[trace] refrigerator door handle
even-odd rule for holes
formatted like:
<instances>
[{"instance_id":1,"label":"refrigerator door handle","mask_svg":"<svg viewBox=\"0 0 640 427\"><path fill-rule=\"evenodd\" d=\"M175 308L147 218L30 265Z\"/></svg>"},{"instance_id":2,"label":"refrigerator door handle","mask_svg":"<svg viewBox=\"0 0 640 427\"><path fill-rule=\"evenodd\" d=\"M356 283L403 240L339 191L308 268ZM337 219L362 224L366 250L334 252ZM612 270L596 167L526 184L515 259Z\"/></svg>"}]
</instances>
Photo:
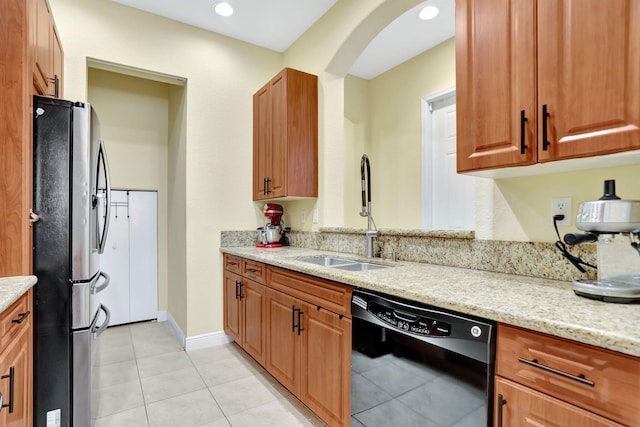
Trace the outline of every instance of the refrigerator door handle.
<instances>
[{"instance_id":1,"label":"refrigerator door handle","mask_svg":"<svg viewBox=\"0 0 640 427\"><path fill-rule=\"evenodd\" d=\"M95 294L101 292L109 286L110 282L110 277L108 274L101 271L98 275L102 277L106 280L99 286L92 286L92 293ZM96 283L97 285L97 280Z\"/></svg>"},{"instance_id":2,"label":"refrigerator door handle","mask_svg":"<svg viewBox=\"0 0 640 427\"><path fill-rule=\"evenodd\" d=\"M111 314L107 307L105 305L101 305L100 308L106 314L106 318L104 322L99 326L94 324L91 329L91 332L95 338L96 338L104 332L107 328L109 324ZM97 317L96 315L96 319L97 321Z\"/></svg>"},{"instance_id":3,"label":"refrigerator door handle","mask_svg":"<svg viewBox=\"0 0 640 427\"><path fill-rule=\"evenodd\" d=\"M104 170L106 187L105 200L105 219L103 231L99 243L98 253L102 255L105 249L110 220L111 200L111 187L109 167L103 140L99 140L99 149L98 162L102 161ZM98 165L98 171L100 169Z\"/></svg>"}]
</instances>

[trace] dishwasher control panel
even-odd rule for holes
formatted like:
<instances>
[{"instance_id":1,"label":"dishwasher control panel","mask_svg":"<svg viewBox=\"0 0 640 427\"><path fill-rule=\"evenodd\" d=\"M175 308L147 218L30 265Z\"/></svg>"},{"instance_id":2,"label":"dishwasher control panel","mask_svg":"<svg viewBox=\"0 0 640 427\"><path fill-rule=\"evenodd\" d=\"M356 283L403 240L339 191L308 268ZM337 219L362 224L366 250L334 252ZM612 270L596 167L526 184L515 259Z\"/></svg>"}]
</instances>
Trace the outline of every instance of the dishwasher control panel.
<instances>
[{"instance_id":1,"label":"dishwasher control panel","mask_svg":"<svg viewBox=\"0 0 640 427\"><path fill-rule=\"evenodd\" d=\"M440 336L445 337L451 335L451 324L406 312L393 309L371 302L368 311L374 315L383 322L396 328L419 335L432 336Z\"/></svg>"}]
</instances>

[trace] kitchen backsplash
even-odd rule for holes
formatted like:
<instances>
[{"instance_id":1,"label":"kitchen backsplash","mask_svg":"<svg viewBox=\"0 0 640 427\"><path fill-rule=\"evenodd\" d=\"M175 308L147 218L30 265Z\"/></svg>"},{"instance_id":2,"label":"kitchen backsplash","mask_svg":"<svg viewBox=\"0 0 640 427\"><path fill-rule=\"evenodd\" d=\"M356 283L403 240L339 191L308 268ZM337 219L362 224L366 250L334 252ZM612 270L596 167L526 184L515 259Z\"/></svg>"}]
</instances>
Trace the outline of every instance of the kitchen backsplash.
<instances>
[{"instance_id":1,"label":"kitchen backsplash","mask_svg":"<svg viewBox=\"0 0 640 427\"><path fill-rule=\"evenodd\" d=\"M595 279L598 275L595 269L587 269L587 273L581 273L560 254L554 243L482 240L476 240L474 232L466 231L439 231L380 229L380 235L375 241L374 253L385 258L391 258L391 252L395 252L397 260L425 263L527 276L569 281L574 279L585 278ZM305 232L293 231L288 235L291 246L320 250L332 251L364 256L365 252L365 230L348 228L321 228L319 232ZM258 237L255 231L222 231L221 236L221 247L256 246ZM589 263L597 264L596 244L584 244L568 248L571 253Z\"/></svg>"}]
</instances>

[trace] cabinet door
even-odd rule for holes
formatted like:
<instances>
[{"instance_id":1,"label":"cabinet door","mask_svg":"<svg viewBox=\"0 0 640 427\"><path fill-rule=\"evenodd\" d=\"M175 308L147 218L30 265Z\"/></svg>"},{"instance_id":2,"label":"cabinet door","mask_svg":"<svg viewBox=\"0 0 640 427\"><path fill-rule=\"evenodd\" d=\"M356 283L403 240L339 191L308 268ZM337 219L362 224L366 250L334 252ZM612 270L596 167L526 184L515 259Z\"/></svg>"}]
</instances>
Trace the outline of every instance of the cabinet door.
<instances>
[{"instance_id":1,"label":"cabinet door","mask_svg":"<svg viewBox=\"0 0 640 427\"><path fill-rule=\"evenodd\" d=\"M569 426L592 427L623 427L621 425L566 403L507 380L496 376L495 385L495 407L494 418L496 427L506 426L511 427L565 427Z\"/></svg>"},{"instance_id":2,"label":"cabinet door","mask_svg":"<svg viewBox=\"0 0 640 427\"><path fill-rule=\"evenodd\" d=\"M266 293L267 327L267 346L266 369L272 375L284 386L294 394L299 396L300 356L300 344L301 340L295 327L298 321L297 312L293 309L302 308L299 300L277 291L268 288Z\"/></svg>"},{"instance_id":3,"label":"cabinet door","mask_svg":"<svg viewBox=\"0 0 640 427\"><path fill-rule=\"evenodd\" d=\"M35 19L35 40L33 41L34 47L34 84L37 89L39 95L50 95L50 88L51 56L52 41L51 38L52 34L51 29L51 20L49 8L46 0L36 0Z\"/></svg>"},{"instance_id":4,"label":"cabinet door","mask_svg":"<svg viewBox=\"0 0 640 427\"><path fill-rule=\"evenodd\" d=\"M54 82L53 83L53 87L51 91L52 96L59 98L63 98L63 70L64 66L63 61L63 48L57 32L53 24L51 28L52 36L52 52L51 56L52 62L52 70Z\"/></svg>"},{"instance_id":5,"label":"cabinet door","mask_svg":"<svg viewBox=\"0 0 640 427\"><path fill-rule=\"evenodd\" d=\"M535 34L535 2L528 0L462 0L456 2L456 75L457 97L457 172L492 168L502 166L529 165L536 162L536 147ZM521 114L528 120L523 121Z\"/></svg>"},{"instance_id":6,"label":"cabinet door","mask_svg":"<svg viewBox=\"0 0 640 427\"><path fill-rule=\"evenodd\" d=\"M301 361L301 385L300 396L301 400L323 419L331 425L340 426L348 426L350 418L351 353L351 319L336 314L319 307L303 304L303 311Z\"/></svg>"},{"instance_id":7,"label":"cabinet door","mask_svg":"<svg viewBox=\"0 0 640 427\"><path fill-rule=\"evenodd\" d=\"M4 427L20 427L32 425L32 341L31 315L20 325L21 331L0 354L0 374L2 378L0 382L0 391L2 395L3 404L12 403L12 407L4 407L0 412L0 425ZM13 391L10 390L10 375L13 375Z\"/></svg>"},{"instance_id":8,"label":"cabinet door","mask_svg":"<svg viewBox=\"0 0 640 427\"><path fill-rule=\"evenodd\" d=\"M243 280L243 298L242 302L243 306L242 310L243 316L243 348L261 365L265 365L266 351L266 323L265 304L266 290L265 286L245 278Z\"/></svg>"},{"instance_id":9,"label":"cabinet door","mask_svg":"<svg viewBox=\"0 0 640 427\"><path fill-rule=\"evenodd\" d=\"M241 329L241 305L239 297L240 285L242 282L242 278L236 274L225 270L223 274L223 298L224 302L223 317L223 328L226 334L235 340L238 344L242 344Z\"/></svg>"},{"instance_id":10,"label":"cabinet door","mask_svg":"<svg viewBox=\"0 0 640 427\"><path fill-rule=\"evenodd\" d=\"M270 197L267 193L266 182L271 173L271 96L270 85L267 84L254 94L253 99L253 200L261 200Z\"/></svg>"},{"instance_id":11,"label":"cabinet door","mask_svg":"<svg viewBox=\"0 0 640 427\"><path fill-rule=\"evenodd\" d=\"M270 81L271 101L271 156L269 192L269 197L281 197L287 195L286 178L287 162L294 160L288 158L287 146L288 142L287 126L288 128L287 80L286 69ZM296 165L291 165L291 167L296 167Z\"/></svg>"},{"instance_id":12,"label":"cabinet door","mask_svg":"<svg viewBox=\"0 0 640 427\"><path fill-rule=\"evenodd\" d=\"M538 0L538 114L545 104L549 115L546 119L548 147L544 150L542 138L545 121L540 116L539 125L539 161L589 156L640 148L640 53L640 3L636 0L612 0L604 2L597 0Z\"/></svg>"}]
</instances>

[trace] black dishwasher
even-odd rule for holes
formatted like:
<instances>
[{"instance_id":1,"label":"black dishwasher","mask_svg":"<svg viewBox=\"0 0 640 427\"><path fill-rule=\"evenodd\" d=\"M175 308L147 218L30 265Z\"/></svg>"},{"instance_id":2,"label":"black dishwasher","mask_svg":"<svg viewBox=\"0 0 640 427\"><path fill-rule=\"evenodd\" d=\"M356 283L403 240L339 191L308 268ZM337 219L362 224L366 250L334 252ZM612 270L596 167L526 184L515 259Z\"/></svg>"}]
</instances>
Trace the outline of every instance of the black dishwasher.
<instances>
[{"instance_id":1,"label":"black dishwasher","mask_svg":"<svg viewBox=\"0 0 640 427\"><path fill-rule=\"evenodd\" d=\"M490 321L363 289L355 289L352 299L353 339L352 368L351 425L371 427L394 426L474 427L492 426L493 383L495 352L495 323Z\"/></svg>"}]
</instances>

